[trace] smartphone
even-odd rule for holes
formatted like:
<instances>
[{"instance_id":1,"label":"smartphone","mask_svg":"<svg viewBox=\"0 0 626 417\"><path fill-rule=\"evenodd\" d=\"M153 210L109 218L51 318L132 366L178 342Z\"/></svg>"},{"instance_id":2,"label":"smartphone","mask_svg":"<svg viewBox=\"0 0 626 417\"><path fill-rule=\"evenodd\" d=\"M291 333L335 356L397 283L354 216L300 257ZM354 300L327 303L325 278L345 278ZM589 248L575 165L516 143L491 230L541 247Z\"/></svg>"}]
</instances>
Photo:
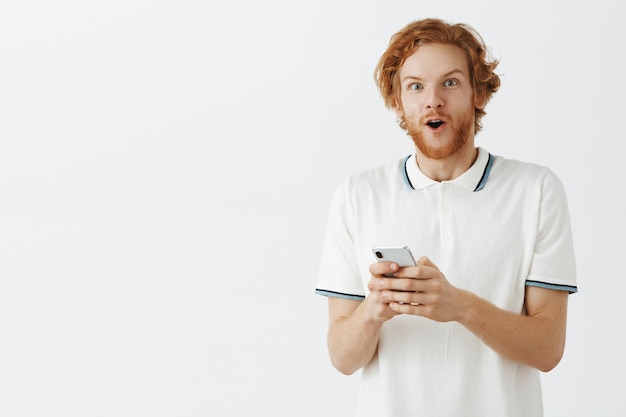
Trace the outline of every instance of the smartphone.
<instances>
[{"instance_id":1,"label":"smartphone","mask_svg":"<svg viewBox=\"0 0 626 417\"><path fill-rule=\"evenodd\" d=\"M416 263L412 254L408 246L374 246L372 250L378 262L395 262L401 267L413 266L417 264Z\"/></svg>"}]
</instances>

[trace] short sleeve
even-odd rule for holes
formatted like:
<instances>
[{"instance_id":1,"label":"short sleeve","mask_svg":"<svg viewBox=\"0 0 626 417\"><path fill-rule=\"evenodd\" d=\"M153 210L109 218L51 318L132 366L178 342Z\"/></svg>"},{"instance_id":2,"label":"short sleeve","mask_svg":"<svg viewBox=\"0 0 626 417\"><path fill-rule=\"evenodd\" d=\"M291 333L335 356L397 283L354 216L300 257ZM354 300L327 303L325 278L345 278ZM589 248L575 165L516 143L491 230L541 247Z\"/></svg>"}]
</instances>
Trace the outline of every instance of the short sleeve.
<instances>
[{"instance_id":1,"label":"short sleeve","mask_svg":"<svg viewBox=\"0 0 626 417\"><path fill-rule=\"evenodd\" d=\"M532 261L526 285L569 291L571 293L577 292L576 271L574 248L570 217L566 194L561 182L552 171L548 170L541 183L541 194L540 209L537 234Z\"/></svg>"},{"instance_id":2,"label":"short sleeve","mask_svg":"<svg viewBox=\"0 0 626 417\"><path fill-rule=\"evenodd\" d=\"M316 293L320 295L331 296L356 300L364 299L365 293L360 274L355 250L354 235L354 211L349 197L350 180L346 178L335 190L332 197L328 216L322 254L318 274Z\"/></svg>"}]
</instances>

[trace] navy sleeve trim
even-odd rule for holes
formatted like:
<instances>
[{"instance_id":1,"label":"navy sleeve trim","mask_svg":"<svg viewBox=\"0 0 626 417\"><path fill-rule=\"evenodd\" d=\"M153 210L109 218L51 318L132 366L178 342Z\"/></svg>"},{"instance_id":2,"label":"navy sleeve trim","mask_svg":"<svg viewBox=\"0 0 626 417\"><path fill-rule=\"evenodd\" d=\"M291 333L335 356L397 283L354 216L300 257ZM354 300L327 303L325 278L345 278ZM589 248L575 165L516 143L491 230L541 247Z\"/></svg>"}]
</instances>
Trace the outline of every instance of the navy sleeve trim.
<instances>
[{"instance_id":1,"label":"navy sleeve trim","mask_svg":"<svg viewBox=\"0 0 626 417\"><path fill-rule=\"evenodd\" d=\"M319 295L340 298L352 300L361 301L365 299L365 296L350 294L343 293L332 291L319 289L315 289L315 293Z\"/></svg>"},{"instance_id":2,"label":"navy sleeve trim","mask_svg":"<svg viewBox=\"0 0 626 417\"><path fill-rule=\"evenodd\" d=\"M561 285L553 284L538 281L526 280L526 286L530 286L543 288L556 290L567 291L571 294L578 292L578 290L576 286Z\"/></svg>"}]
</instances>

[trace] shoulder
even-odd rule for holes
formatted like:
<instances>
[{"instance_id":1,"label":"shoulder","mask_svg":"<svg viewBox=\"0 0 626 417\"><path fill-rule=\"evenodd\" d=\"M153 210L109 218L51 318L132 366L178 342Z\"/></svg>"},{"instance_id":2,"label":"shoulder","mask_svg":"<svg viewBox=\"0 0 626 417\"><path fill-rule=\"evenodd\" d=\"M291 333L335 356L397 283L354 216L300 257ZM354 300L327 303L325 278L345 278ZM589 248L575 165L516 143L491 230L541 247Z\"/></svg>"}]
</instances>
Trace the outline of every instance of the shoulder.
<instances>
[{"instance_id":1,"label":"shoulder","mask_svg":"<svg viewBox=\"0 0 626 417\"><path fill-rule=\"evenodd\" d=\"M394 186L399 185L403 185L404 181L404 166L407 158L406 156L397 160L390 162L365 170L351 174L343 178L336 188L345 191L352 191L356 190L361 191L368 189L379 189L381 186L386 188L390 185Z\"/></svg>"},{"instance_id":2,"label":"shoulder","mask_svg":"<svg viewBox=\"0 0 626 417\"><path fill-rule=\"evenodd\" d=\"M492 155L494 159L494 163L493 165L494 169L498 169L507 172L515 172L524 173L530 175L540 176L545 174L549 169L548 167L531 162L508 158L500 155Z\"/></svg>"},{"instance_id":3,"label":"shoulder","mask_svg":"<svg viewBox=\"0 0 626 417\"><path fill-rule=\"evenodd\" d=\"M560 186L560 179L549 167L531 162L508 158L497 155L492 155L494 159L492 175L499 180L510 182L535 184L539 185L546 184L550 184Z\"/></svg>"}]
</instances>

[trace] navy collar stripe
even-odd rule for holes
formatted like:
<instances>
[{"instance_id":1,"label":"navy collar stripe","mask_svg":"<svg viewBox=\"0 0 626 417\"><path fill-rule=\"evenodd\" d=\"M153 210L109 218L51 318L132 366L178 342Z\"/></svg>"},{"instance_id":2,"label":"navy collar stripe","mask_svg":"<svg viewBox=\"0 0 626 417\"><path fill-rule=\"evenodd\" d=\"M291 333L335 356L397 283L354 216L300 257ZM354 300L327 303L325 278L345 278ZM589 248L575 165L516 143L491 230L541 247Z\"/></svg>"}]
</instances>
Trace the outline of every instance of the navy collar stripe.
<instances>
[{"instance_id":1,"label":"navy collar stripe","mask_svg":"<svg viewBox=\"0 0 626 417\"><path fill-rule=\"evenodd\" d=\"M414 190L415 189L412 184L409 178L407 170L407 163L411 155L409 155L405 158L403 166L404 169L402 170L403 178L405 182L410 188Z\"/></svg>"},{"instance_id":2,"label":"navy collar stripe","mask_svg":"<svg viewBox=\"0 0 626 417\"><path fill-rule=\"evenodd\" d=\"M493 160L494 160L493 156L489 152L488 156L488 160L482 175L476 187L473 191L476 192L482 190L485 186L489 177L493 164ZM402 174L404 181L411 189L416 190L410 181L407 169L407 164L412 155L410 155L405 158L403 166Z\"/></svg>"},{"instance_id":3,"label":"navy collar stripe","mask_svg":"<svg viewBox=\"0 0 626 417\"><path fill-rule=\"evenodd\" d=\"M486 183L490 173L493 163L493 158L491 154L489 152L489 155L487 163L485 169L481 178L478 184L474 190L474 192L481 191L479 190L483 189Z\"/></svg>"}]
</instances>

